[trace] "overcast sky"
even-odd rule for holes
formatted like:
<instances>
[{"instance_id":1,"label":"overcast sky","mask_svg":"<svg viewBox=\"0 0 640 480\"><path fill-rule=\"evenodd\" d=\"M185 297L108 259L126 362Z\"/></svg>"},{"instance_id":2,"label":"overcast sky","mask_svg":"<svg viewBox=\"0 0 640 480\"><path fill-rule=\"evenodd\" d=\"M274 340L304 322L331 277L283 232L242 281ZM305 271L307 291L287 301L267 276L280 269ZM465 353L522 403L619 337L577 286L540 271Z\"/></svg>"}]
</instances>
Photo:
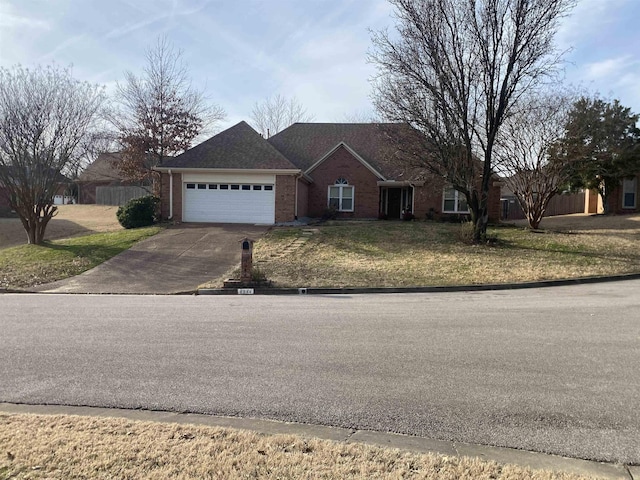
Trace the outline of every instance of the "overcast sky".
<instances>
[{"instance_id":1,"label":"overcast sky","mask_svg":"<svg viewBox=\"0 0 640 480\"><path fill-rule=\"evenodd\" d=\"M393 26L392 9L385 0L34 0L0 0L0 65L8 67L18 64L29 66L54 62L63 66L72 65L76 78L102 84L111 92L126 70L141 73L145 50L162 34L183 51L195 86L205 90L209 98L227 111L227 120L220 126L225 128L243 120L249 121L253 103L274 94L297 97L315 117L315 121L336 122L356 114L362 116L371 112L369 79L375 70L366 60L366 54L371 45L369 30ZM559 46L570 51L566 68L567 81L619 100L640 114L640 0L580 0L571 17L564 21L558 36Z\"/></svg>"}]
</instances>

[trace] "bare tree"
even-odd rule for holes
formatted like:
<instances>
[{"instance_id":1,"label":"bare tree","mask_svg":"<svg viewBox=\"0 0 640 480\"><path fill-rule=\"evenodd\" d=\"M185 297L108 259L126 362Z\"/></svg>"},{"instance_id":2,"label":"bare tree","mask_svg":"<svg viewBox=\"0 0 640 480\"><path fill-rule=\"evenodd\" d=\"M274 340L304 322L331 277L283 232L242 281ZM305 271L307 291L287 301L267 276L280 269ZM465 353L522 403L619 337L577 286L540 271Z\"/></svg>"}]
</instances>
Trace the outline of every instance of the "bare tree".
<instances>
[{"instance_id":1,"label":"bare tree","mask_svg":"<svg viewBox=\"0 0 640 480\"><path fill-rule=\"evenodd\" d=\"M378 66L378 75L374 81L374 103L381 114L390 121L407 122L424 136L430 152L417 161L426 168L442 177L466 197L474 227L474 242L480 242L486 234L488 219L488 194L493 174L493 152L502 125L524 93L538 84L554 71L560 60L553 43L559 20L574 4L574 0L389 0L395 6L397 35L391 35L386 31L374 32L372 38L374 49L369 58Z\"/></svg>"},{"instance_id":2,"label":"bare tree","mask_svg":"<svg viewBox=\"0 0 640 480\"><path fill-rule=\"evenodd\" d=\"M190 148L194 139L204 130L214 127L216 123L224 119L226 114L221 107L207 103L204 93L193 88L189 80L187 67L182 60L182 52L173 48L165 37L160 37L154 47L146 50L146 65L142 76L137 76L129 71L125 73L125 82L117 86L116 105L108 117L117 130L117 136L122 148L122 159L118 167L128 179L146 184L151 184L155 174L152 168L160 163L163 158L179 154Z\"/></svg>"},{"instance_id":3,"label":"bare tree","mask_svg":"<svg viewBox=\"0 0 640 480\"><path fill-rule=\"evenodd\" d=\"M371 111L365 110L354 110L354 111L343 114L342 119L339 120L339 122L348 123L379 123L380 120L376 113Z\"/></svg>"},{"instance_id":4,"label":"bare tree","mask_svg":"<svg viewBox=\"0 0 640 480\"><path fill-rule=\"evenodd\" d=\"M515 195L523 211L531 229L537 229L544 215L549 202L570 179L570 173L567 163L569 159L560 159L555 153L565 128L574 99L573 94L558 89L553 92L543 93L522 98L518 110L505 120L502 133L496 145L495 155L497 168L503 175L506 185Z\"/></svg>"},{"instance_id":5,"label":"bare tree","mask_svg":"<svg viewBox=\"0 0 640 480\"><path fill-rule=\"evenodd\" d=\"M0 184L12 209L16 211L27 234L28 244L41 244L49 221L58 212L54 203L54 195L66 179L61 173L74 167L85 152L83 145L93 133L99 113L105 99L103 88L74 80L70 70L52 66L44 68L39 67L32 70L19 67L11 69L0 69Z\"/></svg>"},{"instance_id":6,"label":"bare tree","mask_svg":"<svg viewBox=\"0 0 640 480\"><path fill-rule=\"evenodd\" d=\"M278 94L259 103L255 103L252 111L251 118L256 128L266 139L294 123L299 122L313 122L314 116L309 113L295 97L288 99L283 96Z\"/></svg>"}]
</instances>

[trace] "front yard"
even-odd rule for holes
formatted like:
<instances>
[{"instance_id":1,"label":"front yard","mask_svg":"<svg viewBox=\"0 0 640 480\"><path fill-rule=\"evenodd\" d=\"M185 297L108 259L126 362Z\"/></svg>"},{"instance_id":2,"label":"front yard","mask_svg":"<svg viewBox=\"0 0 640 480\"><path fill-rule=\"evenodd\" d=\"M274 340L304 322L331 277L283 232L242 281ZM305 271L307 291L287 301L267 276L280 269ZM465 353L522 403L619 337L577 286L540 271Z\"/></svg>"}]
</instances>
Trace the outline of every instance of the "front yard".
<instances>
[{"instance_id":1,"label":"front yard","mask_svg":"<svg viewBox=\"0 0 640 480\"><path fill-rule=\"evenodd\" d=\"M59 240L47 241L42 245L23 245L0 249L0 289L18 289L50 282L76 275L90 269L129 248L139 241L160 232L161 227L150 227L95 234Z\"/></svg>"},{"instance_id":2,"label":"front yard","mask_svg":"<svg viewBox=\"0 0 640 480\"><path fill-rule=\"evenodd\" d=\"M275 227L255 244L254 263L277 287L368 287L429 286L519 282L640 272L640 216L600 216L570 215L544 219L542 225L546 230L536 233L528 231L522 223L491 227L488 233L497 240L493 245L472 246L460 240L468 234L466 225L432 222L338 221L310 227ZM115 212L98 206L69 206L60 212L69 218L54 218L51 227L58 221L58 230L66 235L86 235L51 241L40 247L24 245L0 249L0 288L24 288L76 275L127 249L137 241L157 233L158 228L123 230L115 219ZM227 276L208 282L204 287L220 287ZM2 229L6 239L8 229Z\"/></svg>"},{"instance_id":3,"label":"front yard","mask_svg":"<svg viewBox=\"0 0 640 480\"><path fill-rule=\"evenodd\" d=\"M122 229L116 217L117 206L91 205L59 205L57 213L49 223L46 230L45 239L50 240L94 233L117 231ZM14 218L0 218L0 249L25 244L28 239L19 218Z\"/></svg>"},{"instance_id":4,"label":"front yard","mask_svg":"<svg viewBox=\"0 0 640 480\"><path fill-rule=\"evenodd\" d=\"M277 287L354 287L427 286L518 282L640 272L640 216L595 217L581 215L545 219L542 225L548 230L538 233L530 232L521 225L491 227L488 234L497 239L496 245L472 246L459 241L465 234L465 225L428 222L334 222L307 228L282 227L273 229L254 246L254 262ZM220 278L210 286L220 286Z\"/></svg>"}]
</instances>

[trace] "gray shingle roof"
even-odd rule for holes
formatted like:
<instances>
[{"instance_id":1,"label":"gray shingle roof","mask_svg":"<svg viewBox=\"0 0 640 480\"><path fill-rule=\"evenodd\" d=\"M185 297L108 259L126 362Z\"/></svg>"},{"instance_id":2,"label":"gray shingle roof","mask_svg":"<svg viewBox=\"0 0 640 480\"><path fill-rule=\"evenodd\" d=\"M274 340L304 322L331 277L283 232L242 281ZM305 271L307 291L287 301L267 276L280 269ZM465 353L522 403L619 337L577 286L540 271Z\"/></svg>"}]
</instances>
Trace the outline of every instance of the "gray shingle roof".
<instances>
[{"instance_id":1,"label":"gray shingle roof","mask_svg":"<svg viewBox=\"0 0 640 480\"><path fill-rule=\"evenodd\" d=\"M114 163L120 160L120 153L116 152L112 153L101 153L94 162L89 165L78 177L78 181L83 182L108 181L119 181L124 178Z\"/></svg>"},{"instance_id":2,"label":"gray shingle roof","mask_svg":"<svg viewBox=\"0 0 640 480\"><path fill-rule=\"evenodd\" d=\"M402 124L376 123L357 124L353 123L295 123L286 129L271 137L268 141L301 170L305 171L340 143L344 142L376 170L388 179L407 180L417 177L419 172L411 171L399 158L399 153L389 137L394 134L407 136L408 125Z\"/></svg>"},{"instance_id":3,"label":"gray shingle roof","mask_svg":"<svg viewBox=\"0 0 640 480\"><path fill-rule=\"evenodd\" d=\"M298 169L286 157L269 143L258 133L243 121L198 145L175 157L164 161L160 167L167 168L217 168L250 169Z\"/></svg>"}]
</instances>

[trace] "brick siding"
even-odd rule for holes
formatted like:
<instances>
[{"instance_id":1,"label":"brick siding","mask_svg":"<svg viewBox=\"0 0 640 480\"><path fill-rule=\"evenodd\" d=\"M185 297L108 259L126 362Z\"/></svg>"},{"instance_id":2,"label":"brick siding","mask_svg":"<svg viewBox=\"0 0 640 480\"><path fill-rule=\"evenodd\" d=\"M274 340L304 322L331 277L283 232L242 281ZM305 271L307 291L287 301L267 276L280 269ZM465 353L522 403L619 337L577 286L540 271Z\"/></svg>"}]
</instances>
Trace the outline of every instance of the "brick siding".
<instances>
[{"instance_id":1,"label":"brick siding","mask_svg":"<svg viewBox=\"0 0 640 480\"><path fill-rule=\"evenodd\" d=\"M296 200L295 195L296 182L297 180L295 176L291 175L276 175L275 198L275 222L277 223L294 221L295 217L295 204Z\"/></svg>"},{"instance_id":2,"label":"brick siding","mask_svg":"<svg viewBox=\"0 0 640 480\"><path fill-rule=\"evenodd\" d=\"M178 223L182 221L182 173L173 173L173 216L171 220ZM169 197L170 199L169 191L170 181L168 173L162 173L160 178L161 204L161 216L163 220L168 220L169 214Z\"/></svg>"},{"instance_id":3,"label":"brick siding","mask_svg":"<svg viewBox=\"0 0 640 480\"><path fill-rule=\"evenodd\" d=\"M640 178L638 178L636 182L636 208L623 208L623 196L624 192L623 190L622 179L617 187L613 190L609 196L608 200L609 204L609 213L618 214L627 214L636 213L640 210L638 208L640 205L639 193L640 189Z\"/></svg>"},{"instance_id":4,"label":"brick siding","mask_svg":"<svg viewBox=\"0 0 640 480\"><path fill-rule=\"evenodd\" d=\"M308 199L309 185L306 181L302 179L298 179L298 207L297 214L298 218L308 217Z\"/></svg>"},{"instance_id":5,"label":"brick siding","mask_svg":"<svg viewBox=\"0 0 640 480\"><path fill-rule=\"evenodd\" d=\"M345 178L350 185L354 186L354 212L339 212L338 216L342 218L377 218L379 211L379 189L377 185L378 178L347 150L343 147L340 147L314 170L310 174L314 181L309 187L308 196L308 212L310 217L321 217L328 208L328 187L335 184L338 178Z\"/></svg>"}]
</instances>

